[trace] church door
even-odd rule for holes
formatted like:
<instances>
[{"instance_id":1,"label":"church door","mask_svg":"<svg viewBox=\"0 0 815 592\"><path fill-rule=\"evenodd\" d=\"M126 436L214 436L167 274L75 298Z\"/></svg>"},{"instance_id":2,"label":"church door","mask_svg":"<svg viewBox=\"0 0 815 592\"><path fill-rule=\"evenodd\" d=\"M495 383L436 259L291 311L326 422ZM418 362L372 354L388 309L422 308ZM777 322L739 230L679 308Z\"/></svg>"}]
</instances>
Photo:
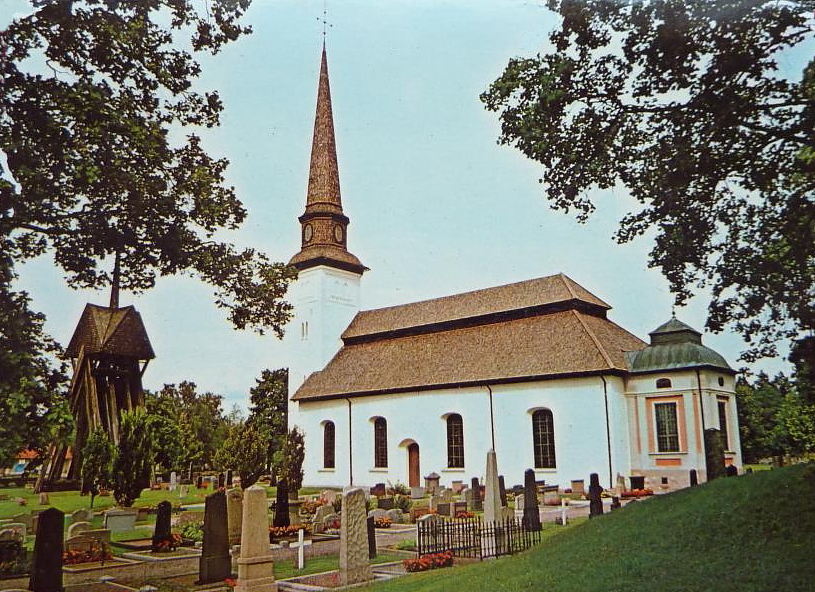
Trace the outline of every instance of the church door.
<instances>
[{"instance_id":1,"label":"church door","mask_svg":"<svg viewBox=\"0 0 815 592\"><path fill-rule=\"evenodd\" d=\"M417 443L412 443L407 447L408 455L408 478L410 487L420 487L420 478L419 447Z\"/></svg>"}]
</instances>

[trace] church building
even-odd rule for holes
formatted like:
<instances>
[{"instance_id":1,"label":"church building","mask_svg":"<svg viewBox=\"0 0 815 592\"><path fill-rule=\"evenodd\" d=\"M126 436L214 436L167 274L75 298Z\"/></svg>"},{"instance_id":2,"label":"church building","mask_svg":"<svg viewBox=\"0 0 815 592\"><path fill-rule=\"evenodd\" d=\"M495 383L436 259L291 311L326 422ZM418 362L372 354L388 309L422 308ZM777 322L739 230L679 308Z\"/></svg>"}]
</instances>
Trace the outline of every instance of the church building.
<instances>
[{"instance_id":1,"label":"church building","mask_svg":"<svg viewBox=\"0 0 815 592\"><path fill-rule=\"evenodd\" d=\"M533 468L538 479L563 486L597 472L604 487L616 487L619 477L641 476L652 490L687 487L691 468L705 480L704 429L719 428L724 439L726 464L742 465L734 388L734 371L720 355L702 344L702 334L673 317L654 330L646 343L609 319L610 305L563 273L461 294L360 312L361 279L367 268L348 249L348 221L341 200L326 52L323 48L305 212L300 217L301 249L289 262L300 271L288 294L295 311L284 340L289 359L289 426L298 425L305 435L304 486L370 485L390 482L419 487L428 473L439 473L443 485L483 476L487 450L494 449L507 484L522 483L525 469Z\"/></svg>"}]
</instances>

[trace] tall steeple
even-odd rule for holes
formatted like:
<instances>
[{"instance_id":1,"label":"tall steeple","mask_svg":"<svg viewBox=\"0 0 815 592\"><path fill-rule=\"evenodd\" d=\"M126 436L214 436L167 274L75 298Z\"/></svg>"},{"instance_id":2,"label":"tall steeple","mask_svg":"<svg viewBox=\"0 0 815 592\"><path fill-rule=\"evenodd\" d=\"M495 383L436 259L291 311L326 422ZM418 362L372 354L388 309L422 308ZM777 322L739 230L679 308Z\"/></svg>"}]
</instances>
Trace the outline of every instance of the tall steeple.
<instances>
[{"instance_id":1,"label":"tall steeple","mask_svg":"<svg viewBox=\"0 0 815 592\"><path fill-rule=\"evenodd\" d=\"M299 219L301 226L301 250L288 262L300 270L323 265L361 274L368 269L352 254L347 250L347 227L350 221L344 214L342 208L327 61L325 44L323 44L311 157L305 212Z\"/></svg>"}]
</instances>

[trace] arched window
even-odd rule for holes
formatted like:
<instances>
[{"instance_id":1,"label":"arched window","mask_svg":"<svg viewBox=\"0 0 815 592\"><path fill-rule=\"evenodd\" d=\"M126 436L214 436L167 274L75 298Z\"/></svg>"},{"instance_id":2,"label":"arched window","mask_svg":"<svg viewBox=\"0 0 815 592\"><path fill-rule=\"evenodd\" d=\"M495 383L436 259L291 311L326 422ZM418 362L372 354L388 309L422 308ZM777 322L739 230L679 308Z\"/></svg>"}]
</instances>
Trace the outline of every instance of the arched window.
<instances>
[{"instance_id":1,"label":"arched window","mask_svg":"<svg viewBox=\"0 0 815 592\"><path fill-rule=\"evenodd\" d=\"M335 427L333 422L327 421L324 425L324 448L323 452L324 456L324 460L323 464L324 468L335 468Z\"/></svg>"},{"instance_id":2,"label":"arched window","mask_svg":"<svg viewBox=\"0 0 815 592\"><path fill-rule=\"evenodd\" d=\"M463 423L461 416L457 414L452 414L447 417L447 436L448 468L464 468L464 463Z\"/></svg>"},{"instance_id":3,"label":"arched window","mask_svg":"<svg viewBox=\"0 0 815 592\"><path fill-rule=\"evenodd\" d=\"M535 468L555 468L556 464L554 434L553 421L553 415L551 411L547 409L539 409L534 412L532 416L534 459Z\"/></svg>"},{"instance_id":4,"label":"arched window","mask_svg":"<svg viewBox=\"0 0 815 592\"><path fill-rule=\"evenodd\" d=\"M374 466L378 468L385 468L388 466L387 443L387 423L385 418L377 417L374 422Z\"/></svg>"},{"instance_id":5,"label":"arched window","mask_svg":"<svg viewBox=\"0 0 815 592\"><path fill-rule=\"evenodd\" d=\"M672 385L671 380L668 378L659 378L656 382L656 387L659 388L670 388Z\"/></svg>"}]
</instances>

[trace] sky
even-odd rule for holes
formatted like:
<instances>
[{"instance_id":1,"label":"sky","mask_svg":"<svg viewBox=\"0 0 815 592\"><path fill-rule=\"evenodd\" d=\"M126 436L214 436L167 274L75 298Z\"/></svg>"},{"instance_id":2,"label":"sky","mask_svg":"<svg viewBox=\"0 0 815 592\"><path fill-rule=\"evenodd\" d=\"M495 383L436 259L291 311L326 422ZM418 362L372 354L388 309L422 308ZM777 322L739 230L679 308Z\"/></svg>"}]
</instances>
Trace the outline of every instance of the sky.
<instances>
[{"instance_id":1,"label":"sky","mask_svg":"<svg viewBox=\"0 0 815 592\"><path fill-rule=\"evenodd\" d=\"M548 207L540 180L547 172L513 148L496 144L501 129L497 114L486 111L478 97L501 73L509 58L547 52L547 36L558 21L540 2L508 0L347 0L329 2L326 39L343 205L349 219L348 248L370 269L362 279L362 309L371 309L514 282L562 272L610 304L609 318L642 339L671 316L673 297L658 270L646 267L651 235L623 246L611 238L621 217L635 205L623 188L595 194L596 211L586 225ZM226 177L249 212L241 230L221 235L241 246L252 246L285 263L300 247L299 217L304 210L323 26L323 0L254 0L244 19L255 32L226 47L215 57L203 57L199 90L218 89L225 106L220 128L202 135L209 154L231 160ZM146 389L191 379L202 390L224 395L226 411L234 404L246 410L249 390L264 369L286 366L285 353L275 336L234 330L214 303L213 290L194 278L174 277L159 279L154 289L141 295L122 293L121 305L133 304L142 316L156 354L143 377ZM64 345L68 343L86 302L107 305L108 293L70 290L52 260L45 256L21 267L18 287L31 293L33 309L47 314L46 331ZM722 354L736 368L744 344L738 335L727 333L703 335L704 343ZM704 328L707 300L702 292L676 314L679 319L700 330ZM27 4L18 0L1 0L0 27ZM790 368L781 358L752 364L751 369L773 373Z\"/></svg>"}]
</instances>

